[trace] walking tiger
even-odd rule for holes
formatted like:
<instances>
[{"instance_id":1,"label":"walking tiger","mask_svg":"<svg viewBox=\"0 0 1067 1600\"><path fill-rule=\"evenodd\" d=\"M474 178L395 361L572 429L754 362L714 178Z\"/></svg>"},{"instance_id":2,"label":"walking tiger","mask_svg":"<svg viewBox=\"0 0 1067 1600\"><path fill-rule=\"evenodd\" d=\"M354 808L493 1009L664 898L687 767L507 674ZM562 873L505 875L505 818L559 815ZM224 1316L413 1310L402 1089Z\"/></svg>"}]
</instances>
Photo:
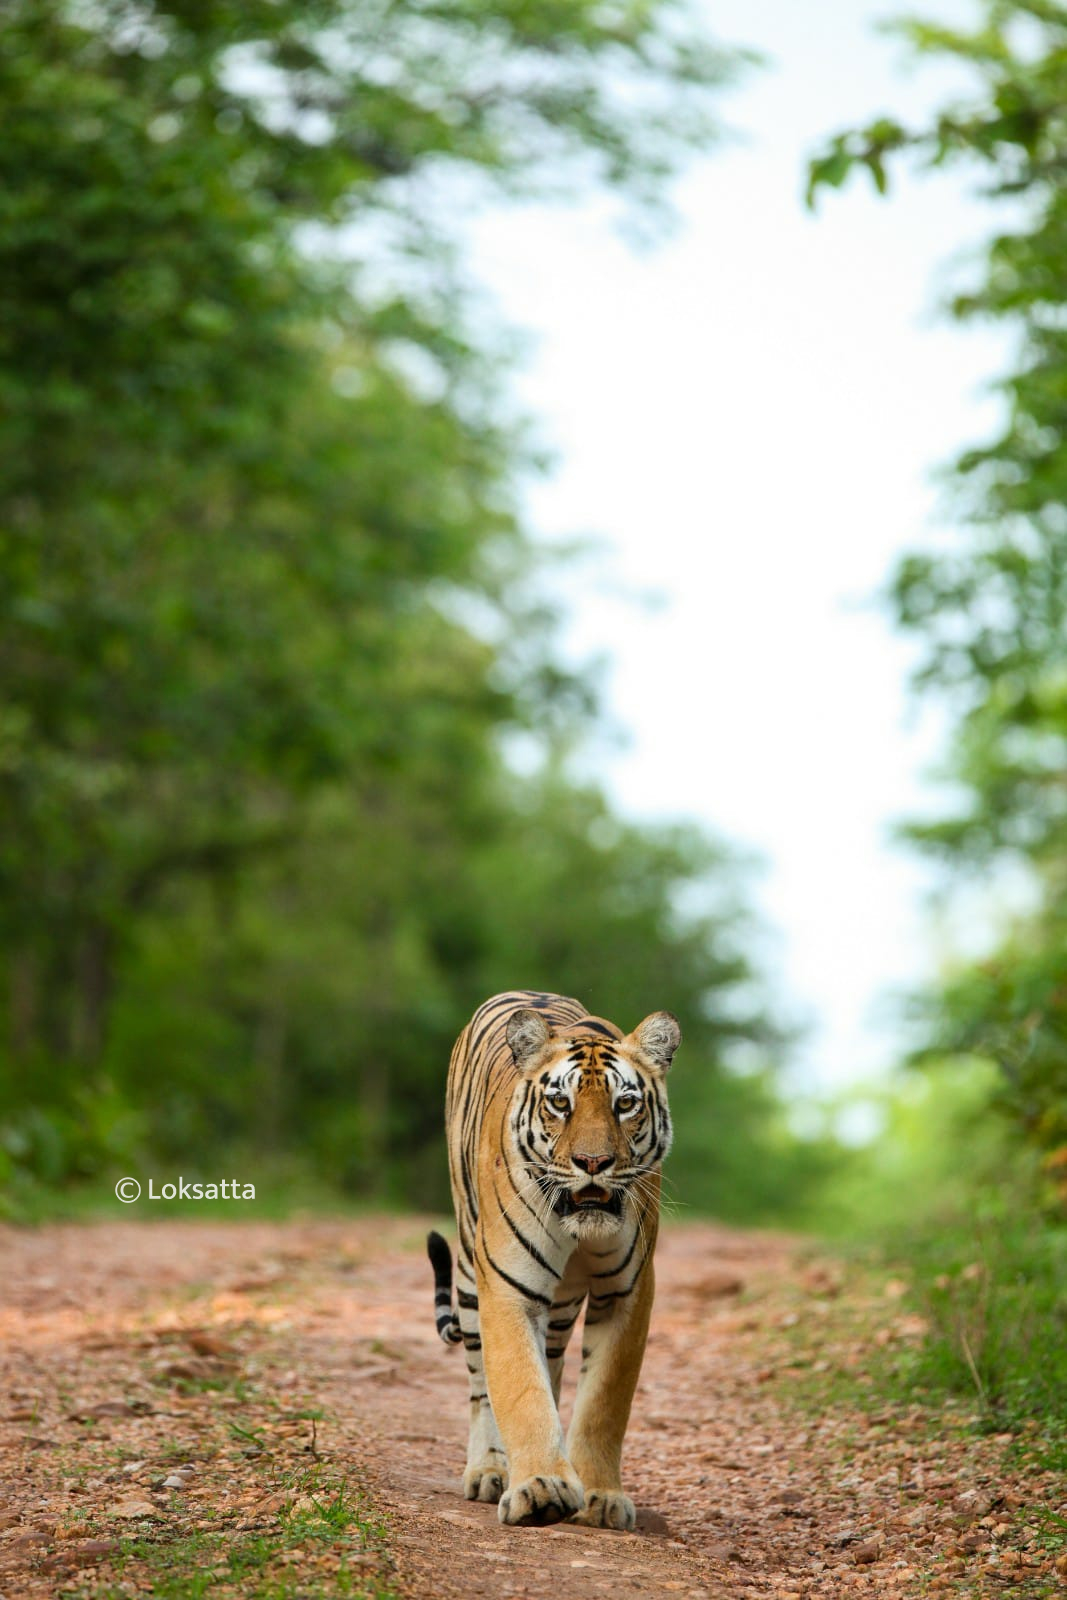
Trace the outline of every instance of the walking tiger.
<instances>
[{"instance_id":1,"label":"walking tiger","mask_svg":"<svg viewBox=\"0 0 1067 1600\"><path fill-rule=\"evenodd\" d=\"M463 1343L470 1379L470 1428L464 1491L468 1499L499 1503L499 1518L506 1524L546 1524L568 1518L589 1525L632 1530L636 1511L620 1476L622 1445L644 1351L654 1291L653 1254L658 1228L661 1165L672 1139L664 1079L681 1037L676 1017L662 1010L647 1017L628 1036L571 998L531 990L496 995L478 1010L457 1040L450 1059L446 1111L451 1184L457 1224L457 1306L453 1308L451 1251L440 1234L429 1234L438 1331L447 1344ZM564 1354L584 1304L582 1359L573 1419L565 1441L558 1409Z\"/></svg>"}]
</instances>

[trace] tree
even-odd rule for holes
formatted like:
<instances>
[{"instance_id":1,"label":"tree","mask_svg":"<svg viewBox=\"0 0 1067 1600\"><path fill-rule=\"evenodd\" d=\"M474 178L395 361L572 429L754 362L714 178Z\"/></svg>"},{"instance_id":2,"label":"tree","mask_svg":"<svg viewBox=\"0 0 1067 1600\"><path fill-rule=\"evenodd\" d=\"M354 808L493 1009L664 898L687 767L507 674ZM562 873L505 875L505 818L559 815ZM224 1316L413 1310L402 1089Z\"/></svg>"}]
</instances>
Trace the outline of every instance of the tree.
<instances>
[{"instance_id":1,"label":"tree","mask_svg":"<svg viewBox=\"0 0 1067 1600\"><path fill-rule=\"evenodd\" d=\"M1067 211L1067 7L1042 0L983 0L979 24L969 33L912 21L900 29L921 54L947 55L972 67L977 86L971 102L944 110L929 127L910 129L888 117L838 136L811 167L811 195L865 166L884 190L887 157L908 150L932 168L963 164L977 169L1007 222L988 247L982 279L951 304L956 318L995 318L1018 331L1018 361L1001 383L1007 421L999 436L961 456L952 469L966 526L955 548L943 554L914 553L899 563L890 592L899 623L925 644L920 684L945 696L956 712L948 770L966 799L955 815L909 827L909 838L959 871L985 872L1003 862L1024 863L1039 891L1040 909L1019 921L990 960L953 977L927 1007L928 1052L965 1051L994 1057L1002 1067L1004 1101L1058 1171L1067 1155L1067 720Z\"/></svg>"},{"instance_id":2,"label":"tree","mask_svg":"<svg viewBox=\"0 0 1067 1600\"><path fill-rule=\"evenodd\" d=\"M600 181L648 212L676 163L713 136L713 93L731 64L675 0L391 0L387 3L13 0L0 23L0 89L7 113L0 153L0 683L0 947L8 963L10 1036L0 1090L9 1157L53 1179L92 1170L135 1135L160 1157L207 1163L239 1148L261 1159L302 1159L356 1193L440 1202L445 1195L439 1106L450 1041L486 993L525 981L570 988L623 1019L672 1003L687 1015L689 1065L678 1092L694 1113L680 1140L700 1200L770 1205L778 1166L753 1158L771 1102L767 1076L729 1076L739 1040L769 1062L780 1042L743 953L742 885L726 853L691 834L626 827L551 756L589 714L587 686L558 667L538 603L538 568L513 503L527 456L520 430L499 424L498 352L476 339L443 212L489 184L509 193ZM501 756L502 734L520 726L542 750L541 775L521 782ZM678 910L699 892L704 912Z\"/></svg>"},{"instance_id":3,"label":"tree","mask_svg":"<svg viewBox=\"0 0 1067 1600\"><path fill-rule=\"evenodd\" d=\"M0 629L3 936L11 954L14 1052L92 1064L103 1052L116 949L137 917L176 876L232 877L242 860L292 840L317 785L396 759L424 710L395 663L426 651L465 651L474 676L460 698L481 703L486 732L509 714L509 694L492 688L493 660L432 611L432 592L462 589L494 600L493 566L509 546L513 568L527 555L511 502L520 441L490 420L495 398L486 360L465 335L439 258L443 242L424 229L423 274L407 289L396 258L347 250L355 225L413 224L434 175L467 173L519 187L583 163L622 189L652 186L711 132L707 92L723 75L726 58L683 28L676 6L464 0L435 4L177 4L108 0L89 11L63 0L15 0L0 23L0 93L3 97L0 383Z\"/></svg>"}]
</instances>

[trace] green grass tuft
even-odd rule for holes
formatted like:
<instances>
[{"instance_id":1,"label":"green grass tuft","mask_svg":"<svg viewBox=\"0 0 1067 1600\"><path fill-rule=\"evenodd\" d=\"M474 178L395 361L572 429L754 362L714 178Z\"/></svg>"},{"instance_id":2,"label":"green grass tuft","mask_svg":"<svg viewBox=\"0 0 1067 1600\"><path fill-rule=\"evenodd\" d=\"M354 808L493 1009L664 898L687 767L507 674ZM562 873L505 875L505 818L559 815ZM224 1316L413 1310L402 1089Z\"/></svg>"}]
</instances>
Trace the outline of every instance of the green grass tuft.
<instances>
[{"instance_id":1,"label":"green grass tuft","mask_svg":"<svg viewBox=\"0 0 1067 1600\"><path fill-rule=\"evenodd\" d=\"M397 1600L385 1575L389 1565L386 1528L348 1484L323 1482L316 1471L300 1474L291 1486L293 1498L288 1510L280 1516L276 1530L241 1534L231 1531L188 1531L170 1539L126 1539L116 1565L116 1580L62 1592L72 1600L126 1600L132 1580L159 1600L209 1600L212 1595L239 1596L245 1600L323 1600ZM337 1560L327 1566L316 1559L332 1554ZM286 1561L295 1552L301 1560Z\"/></svg>"}]
</instances>

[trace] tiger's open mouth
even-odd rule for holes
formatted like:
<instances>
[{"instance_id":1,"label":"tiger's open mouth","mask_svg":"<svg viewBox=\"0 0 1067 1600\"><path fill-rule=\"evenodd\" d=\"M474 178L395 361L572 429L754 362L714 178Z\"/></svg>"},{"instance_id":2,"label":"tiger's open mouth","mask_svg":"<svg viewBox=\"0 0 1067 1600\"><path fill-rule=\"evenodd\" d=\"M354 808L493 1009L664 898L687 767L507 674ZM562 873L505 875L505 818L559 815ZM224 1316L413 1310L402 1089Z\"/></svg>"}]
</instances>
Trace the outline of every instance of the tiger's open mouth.
<instances>
[{"instance_id":1,"label":"tiger's open mouth","mask_svg":"<svg viewBox=\"0 0 1067 1600\"><path fill-rule=\"evenodd\" d=\"M621 1217L623 1196L621 1191L610 1190L590 1183L577 1191L564 1190L559 1196L555 1205L556 1214L562 1216L572 1215L578 1212L599 1211Z\"/></svg>"}]
</instances>

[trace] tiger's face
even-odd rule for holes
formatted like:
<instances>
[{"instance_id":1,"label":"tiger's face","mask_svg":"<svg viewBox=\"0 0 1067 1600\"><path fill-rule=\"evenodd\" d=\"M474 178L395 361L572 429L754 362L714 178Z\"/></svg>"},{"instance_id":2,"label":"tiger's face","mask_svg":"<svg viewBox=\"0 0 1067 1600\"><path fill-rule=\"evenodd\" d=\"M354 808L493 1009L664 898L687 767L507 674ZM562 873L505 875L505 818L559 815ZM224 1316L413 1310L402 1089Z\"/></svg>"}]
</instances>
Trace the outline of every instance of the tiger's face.
<instances>
[{"instance_id":1,"label":"tiger's face","mask_svg":"<svg viewBox=\"0 0 1067 1600\"><path fill-rule=\"evenodd\" d=\"M665 1075L681 1037L677 1021L669 1012L654 1013L620 1041L589 1028L554 1034L539 1011L523 1007L511 1016L506 1034L522 1078L513 1103L511 1127L521 1161L565 1232L578 1240L617 1233L668 1152L673 1137L665 1086Z\"/></svg>"}]
</instances>

